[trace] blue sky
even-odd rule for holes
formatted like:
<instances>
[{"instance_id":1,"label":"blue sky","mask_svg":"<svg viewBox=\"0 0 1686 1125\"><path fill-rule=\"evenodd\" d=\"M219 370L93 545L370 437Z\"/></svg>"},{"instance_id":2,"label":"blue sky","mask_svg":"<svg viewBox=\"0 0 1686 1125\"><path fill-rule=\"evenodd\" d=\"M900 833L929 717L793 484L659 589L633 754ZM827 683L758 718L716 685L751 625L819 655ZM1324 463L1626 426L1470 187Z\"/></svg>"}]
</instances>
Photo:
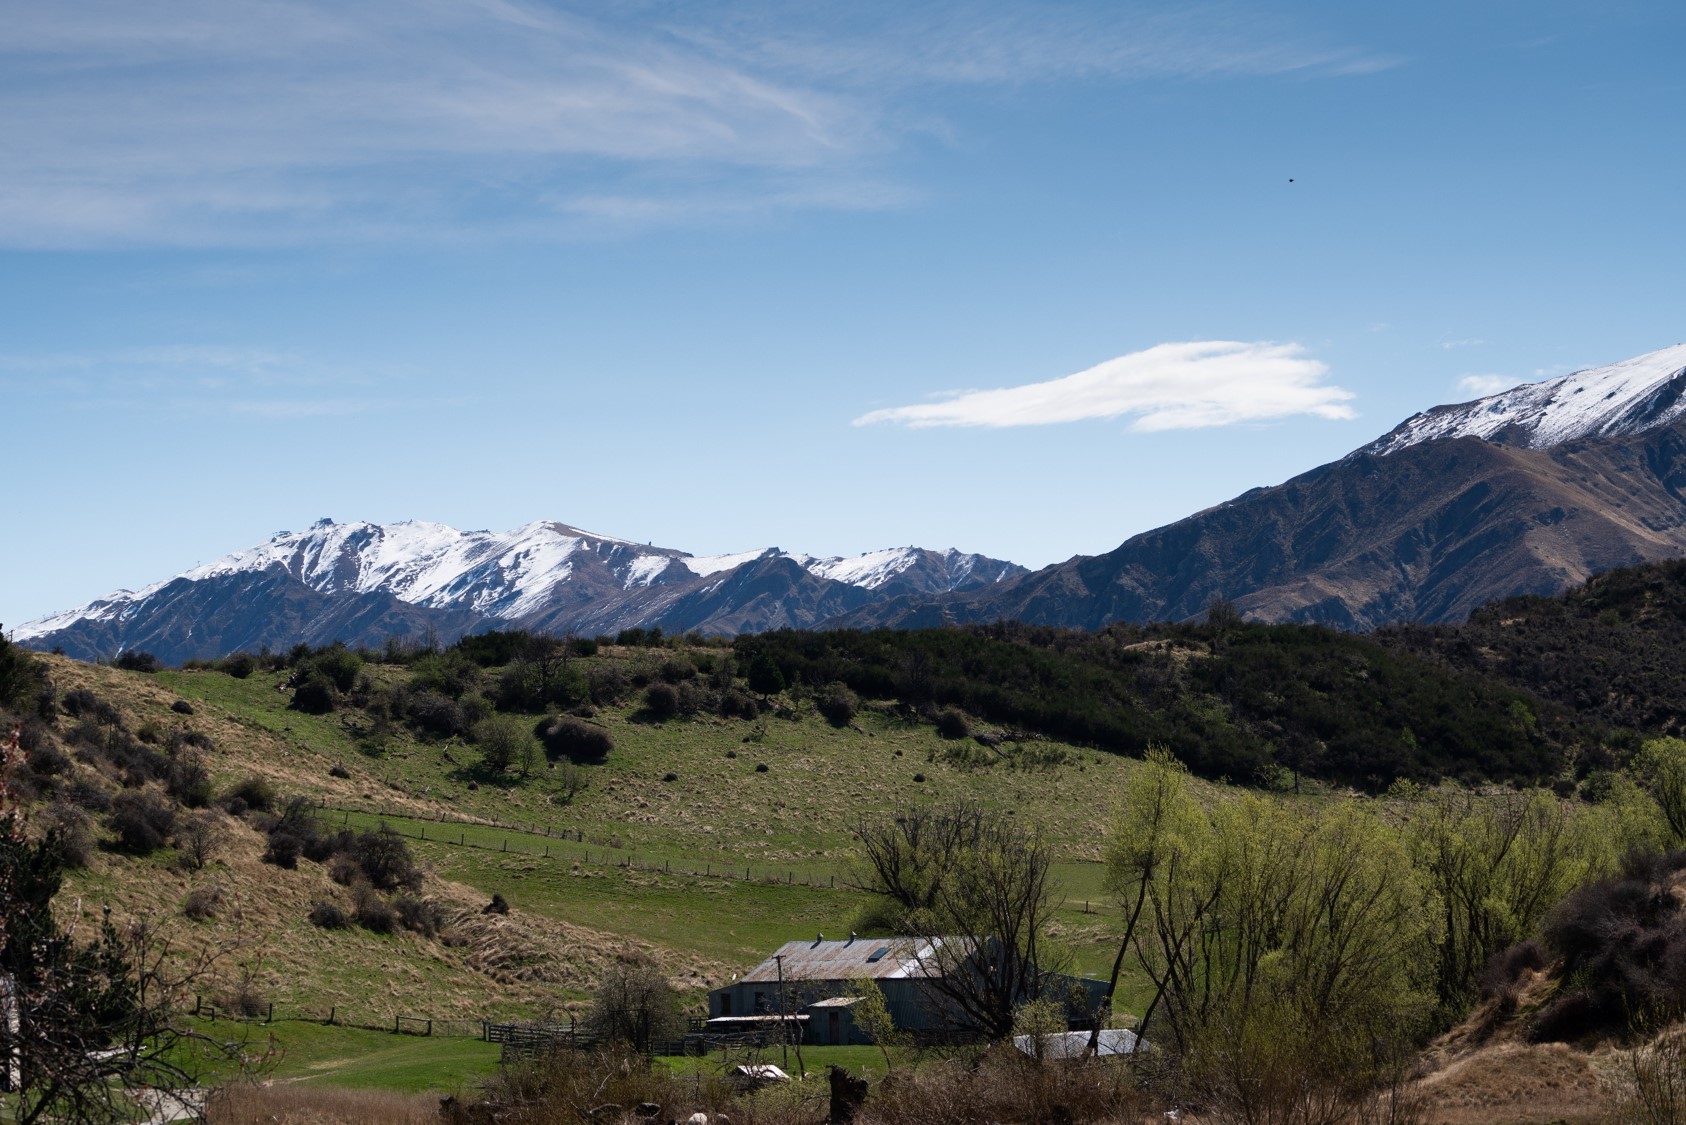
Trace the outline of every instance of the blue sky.
<instances>
[{"instance_id":1,"label":"blue sky","mask_svg":"<svg viewBox=\"0 0 1686 1125\"><path fill-rule=\"evenodd\" d=\"M1686 340L1682 295L1686 8L1675 2L816 4L505 0L65 0L47 5L0 0L0 410L10 462L0 620L11 624L147 582L323 516L507 528L540 518L705 554L767 546L837 555L908 543L983 551L1034 566L1112 548L1128 536L1337 457L1429 406Z\"/></svg>"}]
</instances>

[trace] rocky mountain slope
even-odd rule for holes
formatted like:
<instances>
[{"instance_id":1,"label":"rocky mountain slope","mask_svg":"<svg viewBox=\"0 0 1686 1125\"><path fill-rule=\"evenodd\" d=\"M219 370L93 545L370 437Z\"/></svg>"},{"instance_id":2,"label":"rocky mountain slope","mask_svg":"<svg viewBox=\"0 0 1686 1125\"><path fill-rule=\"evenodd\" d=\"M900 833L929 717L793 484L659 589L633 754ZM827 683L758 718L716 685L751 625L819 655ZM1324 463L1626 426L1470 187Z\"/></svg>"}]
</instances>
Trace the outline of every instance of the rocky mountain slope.
<instances>
[{"instance_id":1,"label":"rocky mountain slope","mask_svg":"<svg viewBox=\"0 0 1686 1125\"><path fill-rule=\"evenodd\" d=\"M1511 595L1556 593L1608 568L1680 556L1686 548L1686 402L1686 346L1677 346L1621 363L1518 388L1474 402L1427 411L1343 459L1136 537L1105 555L1077 558L986 590L935 598L904 597L855 610L832 624L916 626L1005 619L1091 628L1112 621L1177 620L1201 614L1213 598L1229 599L1248 617L1272 621L1313 621L1356 630L1399 621L1458 622L1481 604Z\"/></svg>"},{"instance_id":2,"label":"rocky mountain slope","mask_svg":"<svg viewBox=\"0 0 1686 1125\"><path fill-rule=\"evenodd\" d=\"M596 635L635 627L728 634L783 626L806 627L884 598L975 589L1028 572L1015 564L957 551L894 548L851 558L822 558L771 550L705 557L594 534L555 522L536 522L506 533L470 531L419 521L382 525L322 520L303 533L280 532L265 544L234 553L138 591L125 591L17 628L13 639L41 649L58 647L81 659L109 658L124 650L146 650L171 663L243 650L336 640L377 646L390 637L413 640L430 635L445 641L493 626Z\"/></svg>"}]
</instances>

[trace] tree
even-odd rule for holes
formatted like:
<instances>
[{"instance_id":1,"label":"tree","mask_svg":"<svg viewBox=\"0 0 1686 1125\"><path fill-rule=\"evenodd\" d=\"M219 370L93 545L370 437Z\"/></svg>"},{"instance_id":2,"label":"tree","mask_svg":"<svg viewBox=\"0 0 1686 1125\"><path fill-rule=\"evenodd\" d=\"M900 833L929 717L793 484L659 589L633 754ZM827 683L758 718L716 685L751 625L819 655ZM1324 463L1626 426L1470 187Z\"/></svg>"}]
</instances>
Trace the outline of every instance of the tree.
<instances>
[{"instance_id":1,"label":"tree","mask_svg":"<svg viewBox=\"0 0 1686 1125\"><path fill-rule=\"evenodd\" d=\"M893 1072L895 1058L911 1044L911 1036L906 1032L898 1029L881 986L871 977L861 977L850 982L848 995L855 999L849 1009L854 1023L880 1051L886 1064L886 1073Z\"/></svg>"},{"instance_id":2,"label":"tree","mask_svg":"<svg viewBox=\"0 0 1686 1125\"><path fill-rule=\"evenodd\" d=\"M208 1052L236 1059L238 1046L225 1051L186 1029L176 1004L188 986L210 968L203 958L174 975L165 968L174 962L167 944L143 926L120 927L106 911L91 942L83 943L55 919L50 906L61 885L63 863L56 828L32 840L10 788L8 773L16 744L0 747L0 1087L9 1087L11 1119L21 1125L45 1121L112 1122L133 1120L135 1108L128 1092L143 1087L169 1091L194 1085L194 1060L205 1061Z\"/></svg>"},{"instance_id":3,"label":"tree","mask_svg":"<svg viewBox=\"0 0 1686 1125\"><path fill-rule=\"evenodd\" d=\"M1671 845L1677 847L1686 842L1686 742L1672 736L1646 741L1633 762L1634 771L1661 810L1672 838Z\"/></svg>"},{"instance_id":4,"label":"tree","mask_svg":"<svg viewBox=\"0 0 1686 1125\"><path fill-rule=\"evenodd\" d=\"M785 690L786 680L777 662L764 648L756 651L750 662L746 677L747 686L753 691L764 696L775 695Z\"/></svg>"},{"instance_id":5,"label":"tree","mask_svg":"<svg viewBox=\"0 0 1686 1125\"><path fill-rule=\"evenodd\" d=\"M674 1038L683 1026L674 989L655 962L643 953L624 954L602 972L594 997L589 1022L595 1033L607 1041L619 1043L647 1052L654 1043Z\"/></svg>"},{"instance_id":6,"label":"tree","mask_svg":"<svg viewBox=\"0 0 1686 1125\"><path fill-rule=\"evenodd\" d=\"M1124 924L1105 994L1085 1052L1096 1052L1104 1016L1109 1014L1128 952L1135 946L1150 892L1158 887L1179 864L1186 864L1186 852L1199 825L1201 815L1190 794L1186 769L1165 747L1150 747L1141 768L1133 772L1127 780L1104 858L1106 887L1124 911Z\"/></svg>"},{"instance_id":7,"label":"tree","mask_svg":"<svg viewBox=\"0 0 1686 1125\"><path fill-rule=\"evenodd\" d=\"M1025 1003L1039 999L1058 968L1044 940L1056 905L1051 850L1037 834L1006 815L966 801L931 809L911 810L887 822L863 822L856 827L868 865L862 885L894 902L900 914L897 929L917 941L918 955L929 988L959 1023L998 1039L1011 1035L1015 1011Z\"/></svg>"},{"instance_id":8,"label":"tree","mask_svg":"<svg viewBox=\"0 0 1686 1125\"><path fill-rule=\"evenodd\" d=\"M479 748L483 767L491 773L500 774L518 763L524 776L530 773L535 753L535 739L528 727L513 715L491 715L474 726L474 737Z\"/></svg>"}]
</instances>

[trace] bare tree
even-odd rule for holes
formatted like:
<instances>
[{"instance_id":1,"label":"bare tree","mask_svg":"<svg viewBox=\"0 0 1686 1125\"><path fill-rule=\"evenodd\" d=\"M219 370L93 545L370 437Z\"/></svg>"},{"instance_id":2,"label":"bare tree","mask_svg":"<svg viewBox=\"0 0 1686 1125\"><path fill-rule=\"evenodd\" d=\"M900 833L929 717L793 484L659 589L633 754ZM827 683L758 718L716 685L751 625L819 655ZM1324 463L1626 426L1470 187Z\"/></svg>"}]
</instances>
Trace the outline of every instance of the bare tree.
<instances>
[{"instance_id":1,"label":"bare tree","mask_svg":"<svg viewBox=\"0 0 1686 1125\"><path fill-rule=\"evenodd\" d=\"M20 1125L43 1121L112 1122L133 1120L136 1108L131 1092L143 1087L167 1091L193 1086L195 1065L234 1053L189 1030L177 1001L211 968L209 953L183 966L164 940L144 926L120 927L106 911L91 942L79 941L74 922L67 930L54 918L50 904L60 888L64 863L58 829L50 826L38 839L30 837L24 809L9 785L9 770L16 756L16 739L0 746L0 1085L8 1094L10 1119Z\"/></svg>"},{"instance_id":2,"label":"bare tree","mask_svg":"<svg viewBox=\"0 0 1686 1125\"><path fill-rule=\"evenodd\" d=\"M1043 997L1060 969L1043 939L1058 901L1052 878L1052 853L1040 837L1011 818L973 803L961 802L936 808L911 811L888 822L856 826L869 869L862 885L895 901L900 911L899 932L914 939L927 987L952 1022L998 1039L1012 1034L1015 1009Z\"/></svg>"}]
</instances>

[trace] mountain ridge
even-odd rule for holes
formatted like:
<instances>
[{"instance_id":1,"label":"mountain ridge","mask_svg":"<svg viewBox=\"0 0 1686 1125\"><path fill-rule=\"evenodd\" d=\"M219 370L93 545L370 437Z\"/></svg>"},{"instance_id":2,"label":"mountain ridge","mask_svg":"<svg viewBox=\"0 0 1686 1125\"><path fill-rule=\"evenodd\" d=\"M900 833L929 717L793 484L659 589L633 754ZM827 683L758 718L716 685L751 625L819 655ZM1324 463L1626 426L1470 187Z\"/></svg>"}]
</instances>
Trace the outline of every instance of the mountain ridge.
<instances>
[{"instance_id":1,"label":"mountain ridge","mask_svg":"<svg viewBox=\"0 0 1686 1125\"><path fill-rule=\"evenodd\" d=\"M234 648L287 647L300 641L381 644L387 638L453 640L464 633L499 627L596 634L656 625L672 630L717 633L812 625L880 597L967 589L1029 572L1017 564L955 549L891 548L848 558L786 553L776 548L707 557L589 532L555 521L535 521L508 532L465 531L417 519L386 524L323 520L303 532L280 531L269 540L133 591L119 591L78 608L23 624L13 639L36 648L59 647L83 659L109 658L126 649L142 648L169 662L222 655Z\"/></svg>"}]
</instances>

